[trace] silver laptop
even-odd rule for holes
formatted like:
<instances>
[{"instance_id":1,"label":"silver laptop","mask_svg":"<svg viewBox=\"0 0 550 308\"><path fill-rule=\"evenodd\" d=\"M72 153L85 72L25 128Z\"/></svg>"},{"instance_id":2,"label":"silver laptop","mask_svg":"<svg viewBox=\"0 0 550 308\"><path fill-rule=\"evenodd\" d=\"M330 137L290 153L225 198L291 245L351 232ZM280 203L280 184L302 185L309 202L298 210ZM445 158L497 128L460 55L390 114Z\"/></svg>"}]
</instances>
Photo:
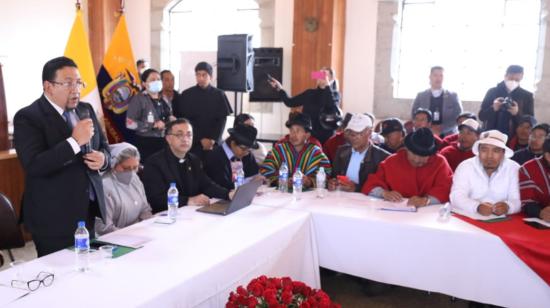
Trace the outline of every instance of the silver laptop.
<instances>
[{"instance_id":1,"label":"silver laptop","mask_svg":"<svg viewBox=\"0 0 550 308\"><path fill-rule=\"evenodd\" d=\"M262 179L254 179L238 187L235 193L232 201L225 200L221 200L209 205L201 207L196 211L207 213L221 215L227 215L239 210L251 204L252 201L258 189L262 184Z\"/></svg>"}]
</instances>

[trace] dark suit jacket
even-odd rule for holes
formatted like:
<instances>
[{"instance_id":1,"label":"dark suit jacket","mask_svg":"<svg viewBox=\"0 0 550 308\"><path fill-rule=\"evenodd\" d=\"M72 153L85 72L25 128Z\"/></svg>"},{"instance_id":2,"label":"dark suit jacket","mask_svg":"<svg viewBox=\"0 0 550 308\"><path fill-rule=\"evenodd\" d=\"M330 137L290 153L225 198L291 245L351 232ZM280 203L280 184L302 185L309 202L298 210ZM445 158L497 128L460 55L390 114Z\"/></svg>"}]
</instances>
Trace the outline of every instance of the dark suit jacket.
<instances>
[{"instance_id":1,"label":"dark suit jacket","mask_svg":"<svg viewBox=\"0 0 550 308\"><path fill-rule=\"evenodd\" d=\"M88 220L90 213L90 182L94 188L100 211L104 213L105 205L102 182L99 172L90 170L84 164L81 151L75 155L71 145L66 140L72 133L68 125L63 118L43 96L30 105L18 111L14 118L14 139L16 151L25 173L25 189L23 199L23 222L33 234L44 236L72 236L79 220ZM95 132L91 141L92 149L105 153L105 164L101 170L106 171L109 165L110 156L106 140L92 107L88 103L80 102L77 106L76 113L81 114L83 110L87 110L94 124Z\"/></svg>"},{"instance_id":2,"label":"dark suit jacket","mask_svg":"<svg viewBox=\"0 0 550 308\"><path fill-rule=\"evenodd\" d=\"M206 174L202 168L200 159L191 153L187 153L183 167L178 166L178 160L172 153L168 146L166 148L150 156L145 163L142 176L146 194L148 201L151 206L153 213L161 212L167 209L167 192L171 182L175 182L179 193L179 206L187 205L189 197L195 196L202 193L212 198L228 199L228 190L214 183ZM179 170L185 170L183 173Z\"/></svg>"},{"instance_id":3,"label":"dark suit jacket","mask_svg":"<svg viewBox=\"0 0 550 308\"><path fill-rule=\"evenodd\" d=\"M379 164L392 154L379 147L371 144L368 149L359 170L359 183L356 187L356 192L360 192L369 175L376 172ZM346 175L347 170L352 153L352 147L348 143L339 147L336 153L333 165L332 177L336 177L338 175Z\"/></svg>"},{"instance_id":4,"label":"dark suit jacket","mask_svg":"<svg viewBox=\"0 0 550 308\"><path fill-rule=\"evenodd\" d=\"M232 178L231 162L227 157L222 146L218 146L211 151L208 151L206 155L205 170L208 176L219 185L229 190L234 189L234 185ZM245 172L245 177L253 176L259 173L259 168L253 155L250 153L242 159L244 174Z\"/></svg>"}]
</instances>

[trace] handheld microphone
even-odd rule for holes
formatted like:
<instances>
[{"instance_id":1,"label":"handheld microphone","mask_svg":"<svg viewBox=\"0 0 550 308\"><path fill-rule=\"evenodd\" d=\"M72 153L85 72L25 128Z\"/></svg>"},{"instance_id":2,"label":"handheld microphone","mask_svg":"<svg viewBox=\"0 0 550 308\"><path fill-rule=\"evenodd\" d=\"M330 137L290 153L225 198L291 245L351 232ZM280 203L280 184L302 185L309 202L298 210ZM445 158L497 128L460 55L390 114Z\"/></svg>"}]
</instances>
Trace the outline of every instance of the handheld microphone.
<instances>
[{"instance_id":1,"label":"handheld microphone","mask_svg":"<svg viewBox=\"0 0 550 308\"><path fill-rule=\"evenodd\" d=\"M79 111L78 114L80 120L89 119L91 118L89 110L86 108L84 108L80 110L78 108L75 110ZM83 145L81 149L83 154L87 154L92 152L92 150L91 141Z\"/></svg>"}]
</instances>

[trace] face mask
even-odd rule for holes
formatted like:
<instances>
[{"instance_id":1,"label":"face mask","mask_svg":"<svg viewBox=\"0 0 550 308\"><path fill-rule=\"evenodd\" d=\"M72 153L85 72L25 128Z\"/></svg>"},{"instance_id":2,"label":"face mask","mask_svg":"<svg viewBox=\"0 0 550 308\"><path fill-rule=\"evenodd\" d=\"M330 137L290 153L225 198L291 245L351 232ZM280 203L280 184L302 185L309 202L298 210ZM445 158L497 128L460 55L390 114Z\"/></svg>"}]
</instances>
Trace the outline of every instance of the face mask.
<instances>
[{"instance_id":1,"label":"face mask","mask_svg":"<svg viewBox=\"0 0 550 308\"><path fill-rule=\"evenodd\" d=\"M152 93L159 93L162 89L162 81L158 80L156 80L148 83L148 91Z\"/></svg>"},{"instance_id":2,"label":"face mask","mask_svg":"<svg viewBox=\"0 0 550 308\"><path fill-rule=\"evenodd\" d=\"M116 178L118 181L127 185L129 185L131 181L134 174L134 172L132 171L123 171L121 172L115 171L114 174Z\"/></svg>"},{"instance_id":3,"label":"face mask","mask_svg":"<svg viewBox=\"0 0 550 308\"><path fill-rule=\"evenodd\" d=\"M518 86L519 88L519 82L514 80L505 80L504 82L506 87L510 93L511 92L514 91Z\"/></svg>"}]
</instances>

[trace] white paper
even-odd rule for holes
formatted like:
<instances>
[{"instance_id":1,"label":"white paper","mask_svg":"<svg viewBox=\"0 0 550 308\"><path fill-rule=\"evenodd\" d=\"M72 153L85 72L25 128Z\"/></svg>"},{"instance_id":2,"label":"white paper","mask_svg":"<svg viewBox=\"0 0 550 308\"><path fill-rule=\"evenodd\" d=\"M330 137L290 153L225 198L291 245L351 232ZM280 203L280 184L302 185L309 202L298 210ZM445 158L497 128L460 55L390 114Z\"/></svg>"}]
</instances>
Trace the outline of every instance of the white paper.
<instances>
[{"instance_id":1,"label":"white paper","mask_svg":"<svg viewBox=\"0 0 550 308\"><path fill-rule=\"evenodd\" d=\"M29 292L30 291L10 287L2 285L0 285L0 307L8 304L28 294Z\"/></svg>"},{"instance_id":2,"label":"white paper","mask_svg":"<svg viewBox=\"0 0 550 308\"><path fill-rule=\"evenodd\" d=\"M474 213L467 212L454 208L452 208L452 212L468 217L472 219L483 221L491 220L495 219L504 218L506 217L506 214L501 215L499 216L492 214L488 216L484 216L476 212Z\"/></svg>"},{"instance_id":3,"label":"white paper","mask_svg":"<svg viewBox=\"0 0 550 308\"><path fill-rule=\"evenodd\" d=\"M152 240L146 237L126 234L122 233L111 233L105 235L98 238L99 241L104 242L110 243L115 245L128 247L136 249L144 246L145 242L146 243Z\"/></svg>"},{"instance_id":4,"label":"white paper","mask_svg":"<svg viewBox=\"0 0 550 308\"><path fill-rule=\"evenodd\" d=\"M406 198L402 198L404 199L400 202L396 202L384 201L380 208L380 210L394 211L409 212L416 212L417 208L414 206L408 205L408 201L410 201Z\"/></svg>"},{"instance_id":5,"label":"white paper","mask_svg":"<svg viewBox=\"0 0 550 308\"><path fill-rule=\"evenodd\" d=\"M550 227L550 223L538 218L524 218L523 220L525 221L536 222L543 225L547 227Z\"/></svg>"}]
</instances>

